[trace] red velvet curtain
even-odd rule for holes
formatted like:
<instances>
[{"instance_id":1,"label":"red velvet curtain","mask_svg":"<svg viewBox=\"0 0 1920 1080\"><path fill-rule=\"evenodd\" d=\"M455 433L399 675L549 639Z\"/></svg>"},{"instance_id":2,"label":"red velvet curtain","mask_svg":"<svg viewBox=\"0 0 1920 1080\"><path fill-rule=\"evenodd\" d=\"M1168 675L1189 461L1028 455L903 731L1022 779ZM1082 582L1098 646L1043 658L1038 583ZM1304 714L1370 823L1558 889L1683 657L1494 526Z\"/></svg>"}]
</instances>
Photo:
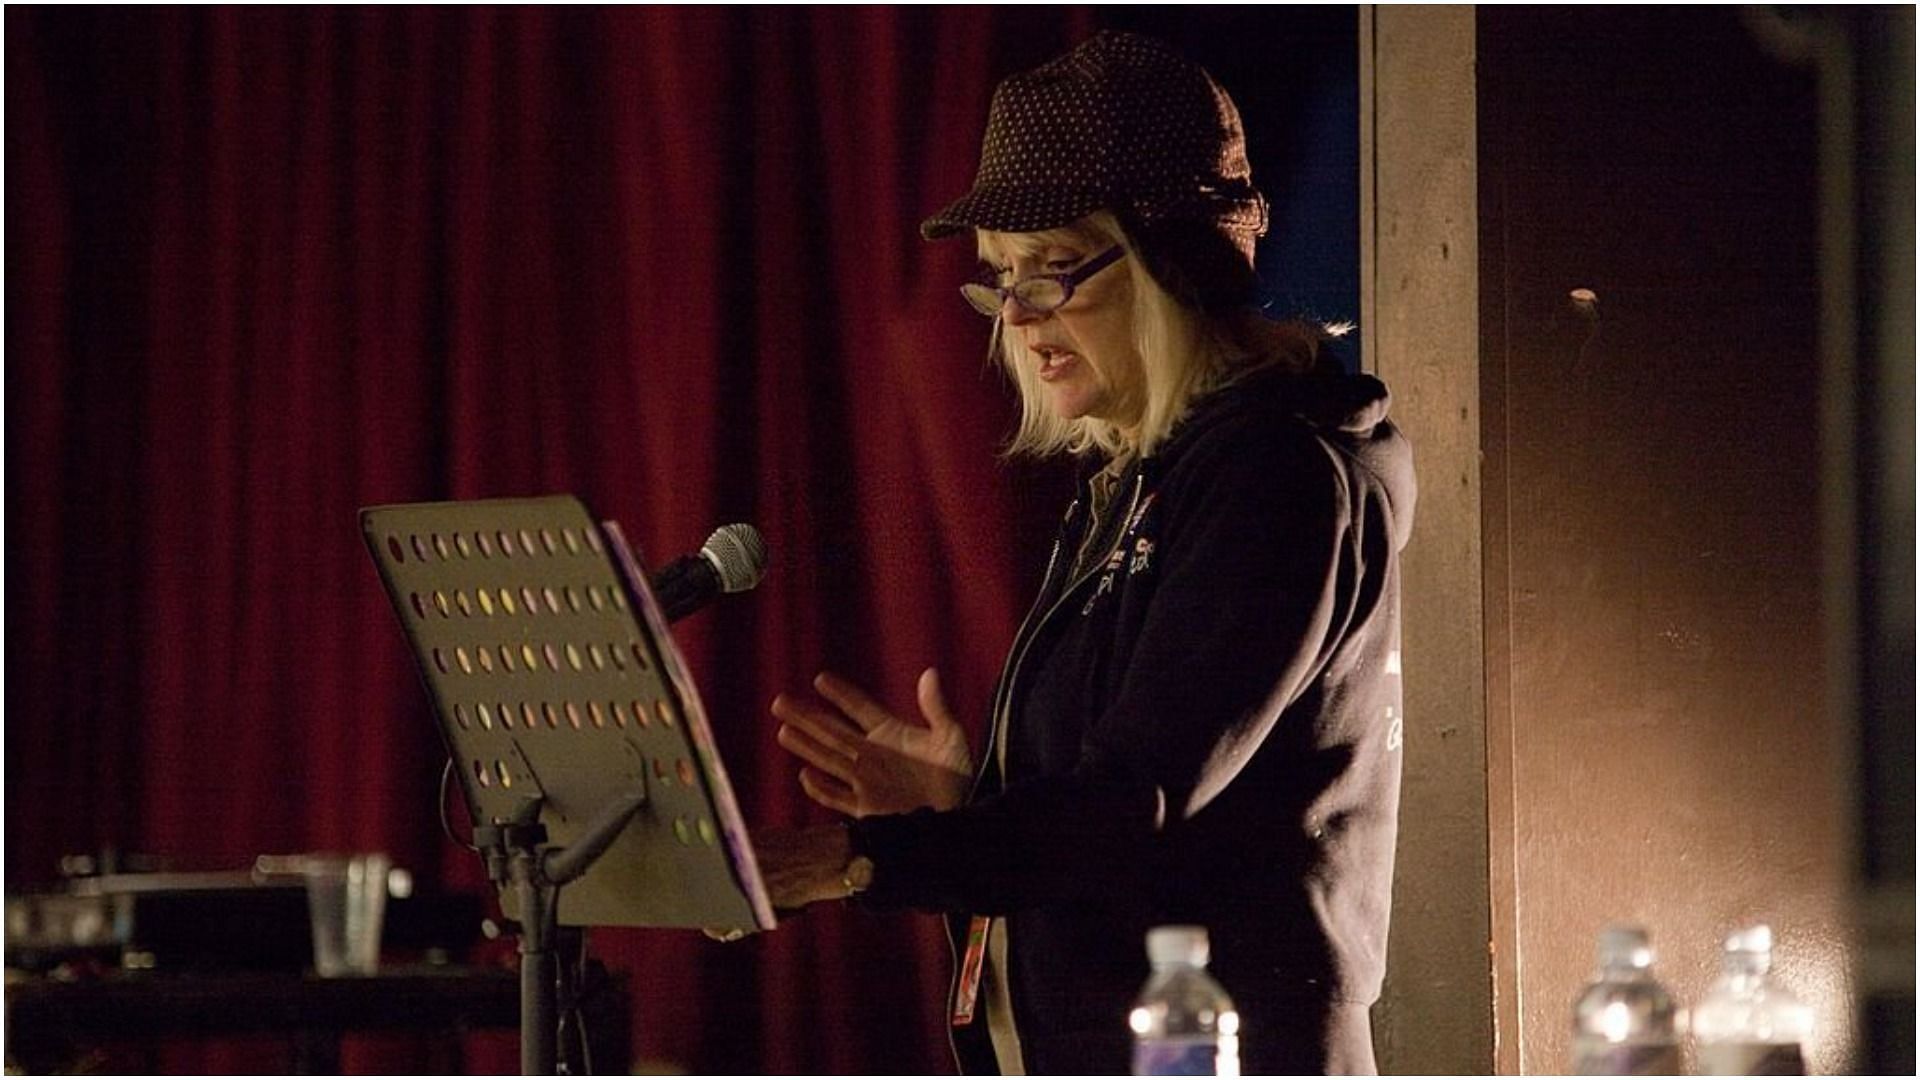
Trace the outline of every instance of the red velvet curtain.
<instances>
[{"instance_id":1,"label":"red velvet curtain","mask_svg":"<svg viewBox=\"0 0 1920 1080\"><path fill-rule=\"evenodd\" d=\"M750 823L790 825L827 816L805 803L764 712L771 695L833 665L906 706L918 670L937 663L977 737L997 666L1038 568L1037 547L1064 487L996 461L1014 415L1010 392L984 362L985 326L954 293L974 261L966 243L923 244L915 223L969 183L992 82L1056 52L1091 28L1087 14L1059 9L181 10L9 8L6 14L6 864L8 888L48 878L58 854L113 845L195 868L243 868L258 852L383 848L433 886L482 890L478 861L442 839L433 808L442 752L421 687L357 531L359 506L570 491L626 528L655 563L696 546L714 523L749 519L766 532L776 563L761 589L682 626ZM834 911L730 947L684 933L596 932L595 954L632 973L639 1054L705 1071L937 1071L948 1066L939 1013L949 960L932 918ZM281 1068L240 1054L223 1067Z\"/></svg>"}]
</instances>

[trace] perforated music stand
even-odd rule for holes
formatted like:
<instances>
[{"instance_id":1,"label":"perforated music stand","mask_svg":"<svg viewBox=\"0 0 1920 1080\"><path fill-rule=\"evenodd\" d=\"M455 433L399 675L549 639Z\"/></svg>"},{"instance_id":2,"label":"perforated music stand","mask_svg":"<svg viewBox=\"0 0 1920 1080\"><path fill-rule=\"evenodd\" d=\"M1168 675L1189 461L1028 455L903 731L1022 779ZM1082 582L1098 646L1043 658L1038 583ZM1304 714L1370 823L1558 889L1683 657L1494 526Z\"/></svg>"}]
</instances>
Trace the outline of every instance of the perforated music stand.
<instances>
[{"instance_id":1,"label":"perforated music stand","mask_svg":"<svg viewBox=\"0 0 1920 1080\"><path fill-rule=\"evenodd\" d=\"M558 497L415 504L363 509L362 530L423 675L504 910L522 924L523 1071L533 1075L554 1069L557 967L551 941L555 925L768 929L776 924L738 808L697 693L639 563L614 522L596 526L577 498Z\"/></svg>"}]
</instances>

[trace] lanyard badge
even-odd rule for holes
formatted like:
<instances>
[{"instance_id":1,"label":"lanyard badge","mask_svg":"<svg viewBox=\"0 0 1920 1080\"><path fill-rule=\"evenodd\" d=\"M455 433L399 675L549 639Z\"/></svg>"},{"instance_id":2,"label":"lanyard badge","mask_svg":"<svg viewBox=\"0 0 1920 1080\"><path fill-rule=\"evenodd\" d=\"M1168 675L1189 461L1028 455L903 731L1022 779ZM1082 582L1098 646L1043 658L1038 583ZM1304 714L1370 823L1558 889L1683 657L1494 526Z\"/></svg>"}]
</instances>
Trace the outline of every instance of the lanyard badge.
<instances>
[{"instance_id":1,"label":"lanyard badge","mask_svg":"<svg viewBox=\"0 0 1920 1080\"><path fill-rule=\"evenodd\" d=\"M985 959L985 953L990 922L986 916L974 916L969 923L966 947L956 988L951 1023L954 1027L968 1026L973 1022Z\"/></svg>"}]
</instances>

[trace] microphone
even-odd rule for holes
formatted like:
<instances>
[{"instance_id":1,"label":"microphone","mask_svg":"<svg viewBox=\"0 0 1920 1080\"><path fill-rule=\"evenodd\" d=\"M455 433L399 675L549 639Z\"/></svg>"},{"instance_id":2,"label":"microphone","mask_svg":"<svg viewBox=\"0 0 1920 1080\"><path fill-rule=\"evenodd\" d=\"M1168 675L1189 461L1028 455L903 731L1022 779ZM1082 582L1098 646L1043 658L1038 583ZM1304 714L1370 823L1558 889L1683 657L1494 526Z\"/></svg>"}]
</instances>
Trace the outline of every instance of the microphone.
<instances>
[{"instance_id":1,"label":"microphone","mask_svg":"<svg viewBox=\"0 0 1920 1080\"><path fill-rule=\"evenodd\" d=\"M750 524L731 524L715 529L697 554L682 556L650 575L650 584L667 620L675 622L704 608L722 594L747 591L757 586L764 576L767 559L766 545L759 531Z\"/></svg>"}]
</instances>

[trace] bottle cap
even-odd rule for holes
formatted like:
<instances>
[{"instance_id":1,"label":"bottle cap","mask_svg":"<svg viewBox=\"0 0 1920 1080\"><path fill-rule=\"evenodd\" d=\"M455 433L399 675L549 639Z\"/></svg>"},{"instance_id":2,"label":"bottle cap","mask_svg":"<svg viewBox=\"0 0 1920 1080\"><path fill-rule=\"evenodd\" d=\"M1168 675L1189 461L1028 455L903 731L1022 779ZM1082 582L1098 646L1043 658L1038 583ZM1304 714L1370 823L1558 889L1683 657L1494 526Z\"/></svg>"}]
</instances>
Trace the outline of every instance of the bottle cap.
<instances>
[{"instance_id":1,"label":"bottle cap","mask_svg":"<svg viewBox=\"0 0 1920 1080\"><path fill-rule=\"evenodd\" d=\"M1724 950L1729 953L1771 953L1773 945L1773 937L1770 927L1766 924L1758 924L1735 931L1727 936L1724 943Z\"/></svg>"},{"instance_id":2,"label":"bottle cap","mask_svg":"<svg viewBox=\"0 0 1920 1080\"><path fill-rule=\"evenodd\" d=\"M1653 954L1646 929L1637 925L1617 924L1608 927L1600 933L1597 952L1599 965L1604 966L1630 966L1636 968L1646 968L1652 966Z\"/></svg>"},{"instance_id":3,"label":"bottle cap","mask_svg":"<svg viewBox=\"0 0 1920 1080\"><path fill-rule=\"evenodd\" d=\"M1157 927L1150 930L1146 937L1147 951L1151 964L1164 965L1184 963L1194 966L1205 966L1211 957L1207 930L1200 926L1177 925Z\"/></svg>"}]
</instances>

